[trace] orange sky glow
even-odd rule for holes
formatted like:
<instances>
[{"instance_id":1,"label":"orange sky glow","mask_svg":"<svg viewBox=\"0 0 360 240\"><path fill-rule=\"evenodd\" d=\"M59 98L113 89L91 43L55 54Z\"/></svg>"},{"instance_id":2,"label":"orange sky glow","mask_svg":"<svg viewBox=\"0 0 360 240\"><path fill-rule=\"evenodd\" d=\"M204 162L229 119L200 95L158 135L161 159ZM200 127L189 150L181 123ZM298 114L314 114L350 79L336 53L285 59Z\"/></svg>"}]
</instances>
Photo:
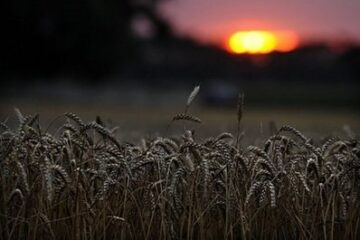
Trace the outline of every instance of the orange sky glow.
<instances>
[{"instance_id":1,"label":"orange sky glow","mask_svg":"<svg viewBox=\"0 0 360 240\"><path fill-rule=\"evenodd\" d=\"M360 0L348 0L344 1L334 0L319 0L315 1L307 0L296 1L290 0L271 0L263 1L245 0L241 1L233 0L197 0L195 5L194 0L175 0L169 1L163 6L162 11L164 15L170 22L178 34L196 39L200 42L207 44L214 44L223 48L229 50L229 39L232 34L239 31L253 31L257 30L266 31L274 34L276 41L276 51L286 52L295 49L296 47L308 42L317 42L322 41L330 43L337 42L343 43L350 42L360 43L360 28L358 28L356 23L360 21Z\"/></svg>"}]
</instances>

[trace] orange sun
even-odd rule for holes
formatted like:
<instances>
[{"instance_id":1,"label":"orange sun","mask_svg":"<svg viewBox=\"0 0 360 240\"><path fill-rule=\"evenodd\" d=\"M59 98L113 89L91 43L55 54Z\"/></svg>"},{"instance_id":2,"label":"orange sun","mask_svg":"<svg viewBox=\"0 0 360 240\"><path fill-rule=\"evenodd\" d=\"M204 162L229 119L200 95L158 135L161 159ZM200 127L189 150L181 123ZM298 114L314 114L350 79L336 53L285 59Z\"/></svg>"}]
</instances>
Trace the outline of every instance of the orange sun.
<instances>
[{"instance_id":1,"label":"orange sun","mask_svg":"<svg viewBox=\"0 0 360 240\"><path fill-rule=\"evenodd\" d=\"M264 54L272 52L276 50L279 51L290 51L294 49L297 45L297 40L296 35L288 32L279 32L277 33L268 31L256 30L250 31L241 31L233 33L229 38L227 43L229 51L236 54Z\"/></svg>"}]
</instances>

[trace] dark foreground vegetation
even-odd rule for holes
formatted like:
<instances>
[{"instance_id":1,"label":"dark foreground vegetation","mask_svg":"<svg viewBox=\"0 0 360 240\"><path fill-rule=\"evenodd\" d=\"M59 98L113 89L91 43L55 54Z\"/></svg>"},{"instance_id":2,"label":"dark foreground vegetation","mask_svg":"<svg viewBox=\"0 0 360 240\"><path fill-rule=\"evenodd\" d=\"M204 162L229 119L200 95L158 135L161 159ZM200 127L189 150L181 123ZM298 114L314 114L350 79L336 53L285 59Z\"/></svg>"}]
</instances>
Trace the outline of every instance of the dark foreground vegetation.
<instances>
[{"instance_id":1,"label":"dark foreground vegetation","mask_svg":"<svg viewBox=\"0 0 360 240\"><path fill-rule=\"evenodd\" d=\"M1 123L0 150L0 239L360 239L360 139L354 134L349 134L349 139L341 139L333 136L314 142L293 127L284 126L279 129L272 127L273 136L264 140L262 146L243 146L242 141L245 136L238 131L233 134L225 132L219 135L205 139L196 139L196 133L189 127L202 122L196 117L188 114L187 110L198 89L189 96L186 111L173 117L173 121L184 121L184 131L182 135L173 137L144 138L139 145L125 142L119 142L115 136L116 128L107 127L99 117L94 122L86 123L73 113L67 113L55 121L63 121L63 125L55 132L51 134L39 124L39 116L23 116L18 110L19 126L11 130L5 123ZM239 126L242 114L242 105L240 102L238 115Z\"/></svg>"}]
</instances>

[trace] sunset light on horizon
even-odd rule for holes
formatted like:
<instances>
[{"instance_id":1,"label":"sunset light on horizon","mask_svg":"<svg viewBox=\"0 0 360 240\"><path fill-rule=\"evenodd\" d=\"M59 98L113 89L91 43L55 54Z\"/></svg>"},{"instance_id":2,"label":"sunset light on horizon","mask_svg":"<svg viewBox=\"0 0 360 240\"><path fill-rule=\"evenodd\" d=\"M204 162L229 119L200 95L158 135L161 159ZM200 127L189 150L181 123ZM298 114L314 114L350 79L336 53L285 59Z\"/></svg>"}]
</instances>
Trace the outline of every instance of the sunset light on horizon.
<instances>
[{"instance_id":1,"label":"sunset light on horizon","mask_svg":"<svg viewBox=\"0 0 360 240\"><path fill-rule=\"evenodd\" d=\"M265 31L239 31L232 34L228 41L228 45L231 52L238 54L248 53L249 54L265 54L271 52L275 50L278 43L276 36L273 33Z\"/></svg>"},{"instance_id":2,"label":"sunset light on horizon","mask_svg":"<svg viewBox=\"0 0 360 240\"><path fill-rule=\"evenodd\" d=\"M266 54L274 51L285 52L292 51L297 47L299 42L298 37L295 33L291 32L280 32L260 30L252 30L248 31L237 31L230 35L225 44L225 49L232 53L237 54Z\"/></svg>"}]
</instances>

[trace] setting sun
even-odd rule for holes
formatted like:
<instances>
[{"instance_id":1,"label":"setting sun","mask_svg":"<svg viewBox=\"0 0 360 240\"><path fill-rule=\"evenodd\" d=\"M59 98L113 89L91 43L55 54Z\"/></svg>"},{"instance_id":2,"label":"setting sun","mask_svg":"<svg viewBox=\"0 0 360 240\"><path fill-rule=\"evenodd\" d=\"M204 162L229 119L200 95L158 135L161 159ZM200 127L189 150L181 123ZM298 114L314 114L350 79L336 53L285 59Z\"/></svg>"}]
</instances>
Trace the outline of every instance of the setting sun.
<instances>
[{"instance_id":1,"label":"setting sun","mask_svg":"<svg viewBox=\"0 0 360 240\"><path fill-rule=\"evenodd\" d=\"M269 32L263 31L244 31L240 32L235 32L229 39L228 43L230 48L232 52L237 53L249 53L251 54L262 53L262 54L271 52L276 48L277 42L275 35Z\"/></svg>"},{"instance_id":2,"label":"setting sun","mask_svg":"<svg viewBox=\"0 0 360 240\"><path fill-rule=\"evenodd\" d=\"M249 53L253 54L258 53L268 53L272 51L276 48L277 42L275 35L269 32L263 31L244 31L242 32L237 32L232 35L229 39L229 46L232 52L237 53Z\"/></svg>"},{"instance_id":3,"label":"setting sun","mask_svg":"<svg viewBox=\"0 0 360 240\"><path fill-rule=\"evenodd\" d=\"M287 32L282 32L278 33L266 31L254 30L252 31L239 31L232 34L229 38L227 44L229 49L232 53L239 54L264 54L269 53L276 50L279 51L290 51L294 49L297 44L297 40L295 35Z\"/></svg>"}]
</instances>

